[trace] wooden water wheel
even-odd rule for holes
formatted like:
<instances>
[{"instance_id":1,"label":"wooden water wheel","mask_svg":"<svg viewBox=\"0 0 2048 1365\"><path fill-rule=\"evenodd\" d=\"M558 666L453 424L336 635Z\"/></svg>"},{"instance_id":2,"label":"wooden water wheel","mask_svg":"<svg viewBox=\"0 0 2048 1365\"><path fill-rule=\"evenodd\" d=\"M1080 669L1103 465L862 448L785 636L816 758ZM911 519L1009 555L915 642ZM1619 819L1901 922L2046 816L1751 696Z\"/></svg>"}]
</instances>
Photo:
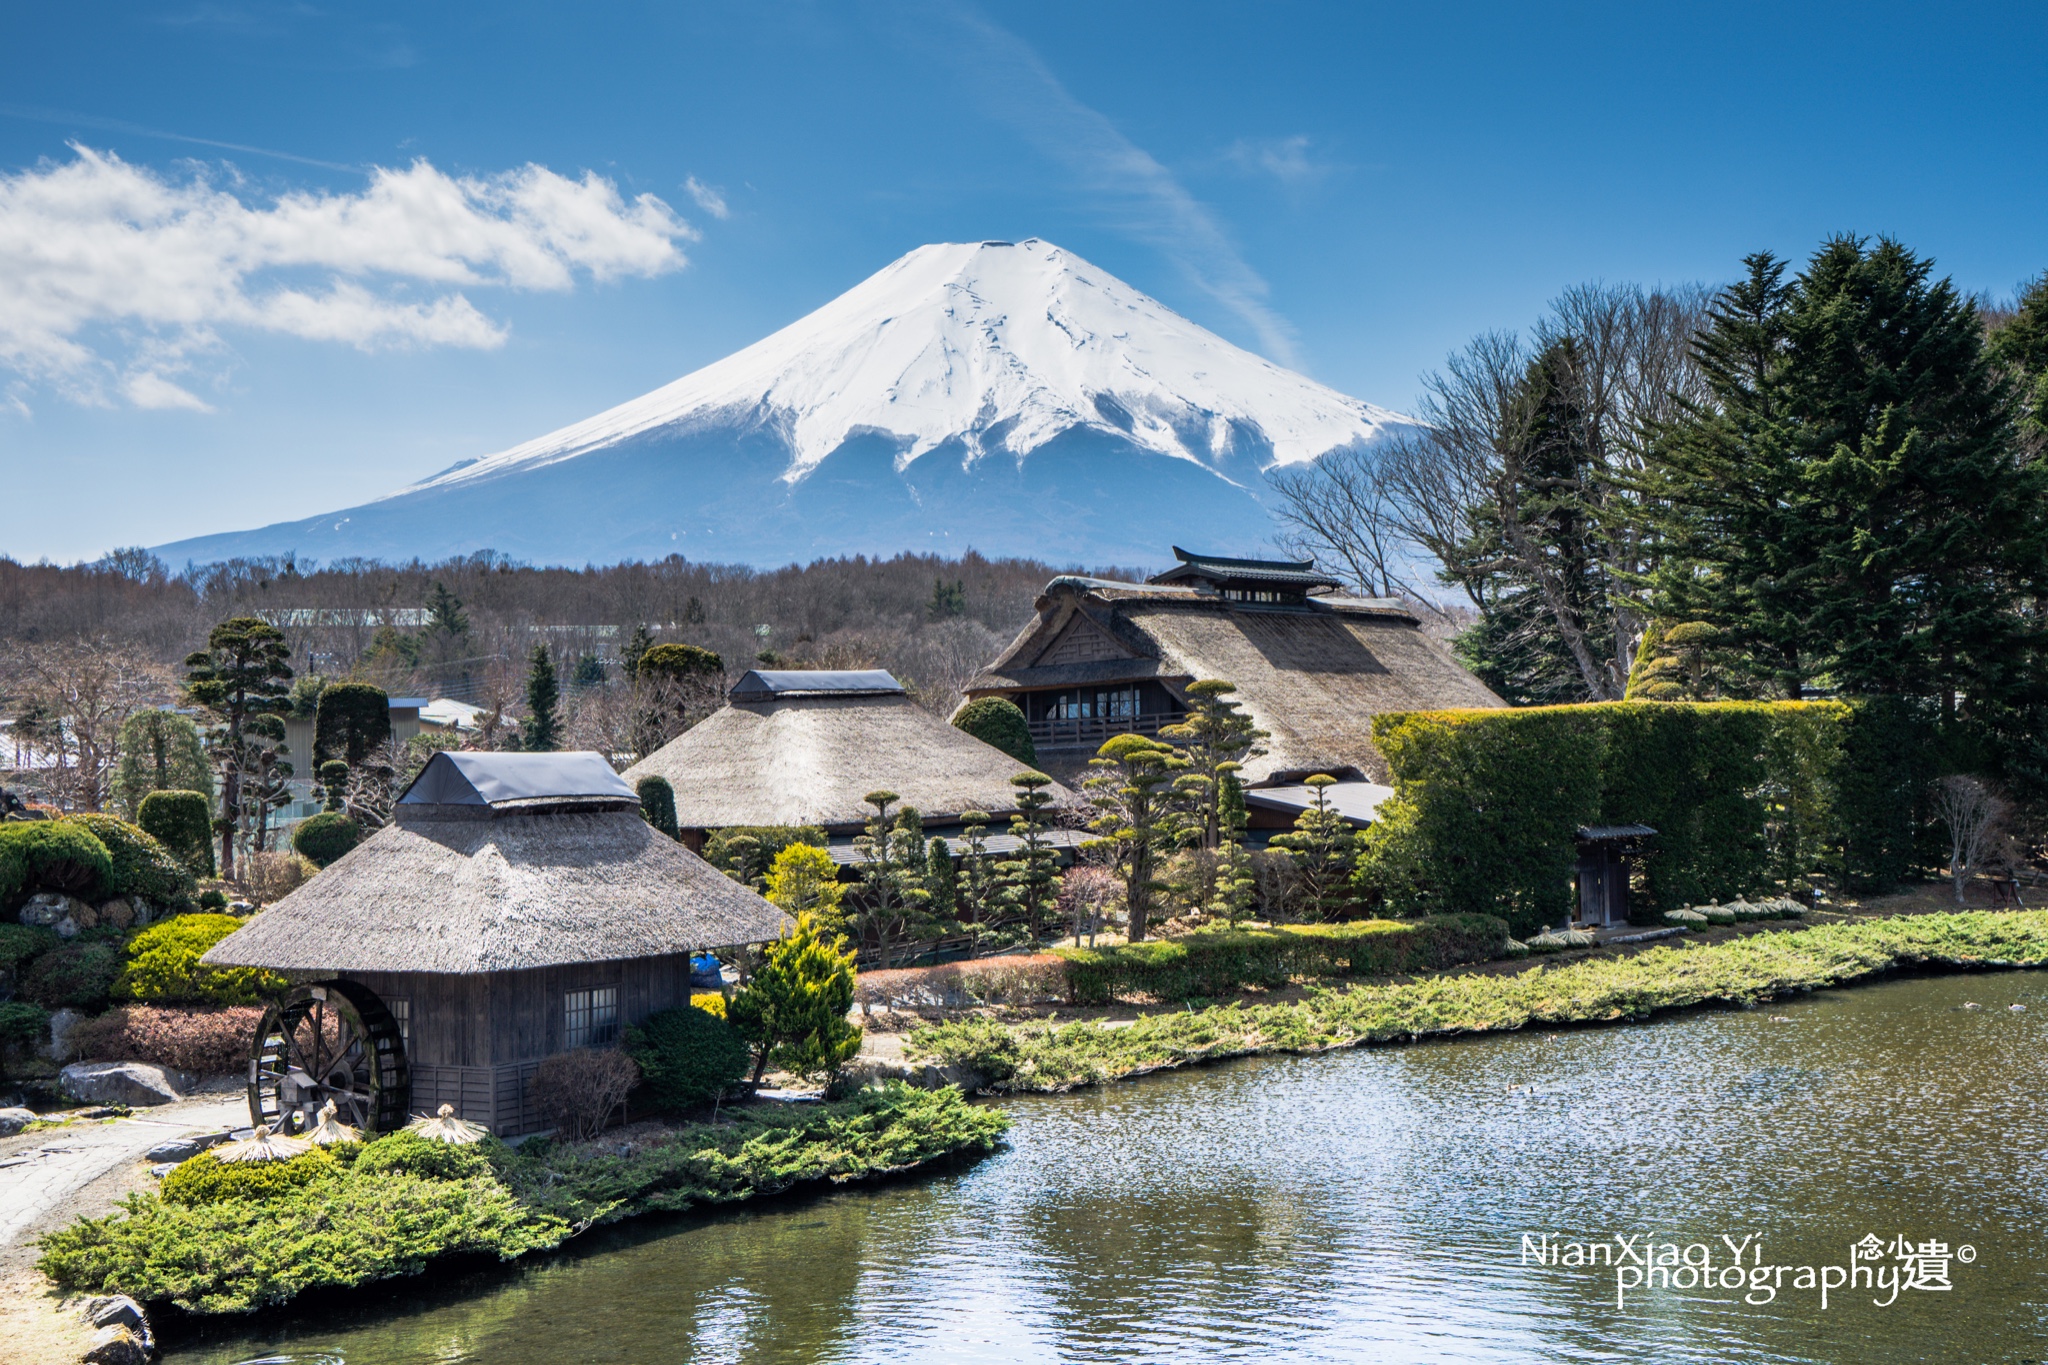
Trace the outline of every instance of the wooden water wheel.
<instances>
[{"instance_id":1,"label":"wooden water wheel","mask_svg":"<svg viewBox=\"0 0 2048 1365\"><path fill-rule=\"evenodd\" d=\"M296 987L285 999L268 1007L257 1034L251 1058L248 1090L252 1122L294 1137L318 1127L320 1107L332 1100L339 1120L368 1134L395 1131L408 1122L409 1078L402 1039L393 1016L373 992L354 982L336 980Z\"/></svg>"}]
</instances>

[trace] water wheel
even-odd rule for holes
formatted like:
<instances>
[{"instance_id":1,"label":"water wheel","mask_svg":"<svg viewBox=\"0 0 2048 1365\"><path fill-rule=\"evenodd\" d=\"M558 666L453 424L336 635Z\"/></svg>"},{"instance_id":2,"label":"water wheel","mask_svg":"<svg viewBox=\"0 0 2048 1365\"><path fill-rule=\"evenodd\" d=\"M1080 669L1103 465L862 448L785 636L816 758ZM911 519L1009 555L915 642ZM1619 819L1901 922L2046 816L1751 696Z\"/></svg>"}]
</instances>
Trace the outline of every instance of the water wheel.
<instances>
[{"instance_id":1,"label":"water wheel","mask_svg":"<svg viewBox=\"0 0 2048 1365\"><path fill-rule=\"evenodd\" d=\"M298 987L266 1011L253 1047L248 1088L252 1123L269 1125L274 1132L297 1136L318 1126L320 1108L331 1099L338 1119L369 1134L394 1131L408 1122L409 1078L402 1039L393 1016L373 992L354 982L338 980Z\"/></svg>"}]
</instances>

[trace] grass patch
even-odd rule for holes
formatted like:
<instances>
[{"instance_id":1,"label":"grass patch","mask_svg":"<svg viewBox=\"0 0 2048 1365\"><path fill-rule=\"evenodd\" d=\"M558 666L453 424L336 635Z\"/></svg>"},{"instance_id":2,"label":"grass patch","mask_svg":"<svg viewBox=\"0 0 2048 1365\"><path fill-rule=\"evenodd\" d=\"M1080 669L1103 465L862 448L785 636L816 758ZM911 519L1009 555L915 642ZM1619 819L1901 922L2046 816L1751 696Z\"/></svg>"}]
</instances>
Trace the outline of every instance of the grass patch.
<instances>
[{"instance_id":1,"label":"grass patch","mask_svg":"<svg viewBox=\"0 0 2048 1365\"><path fill-rule=\"evenodd\" d=\"M1502 975L1443 976L1398 985L1313 988L1301 1003L1225 1006L1150 1015L1112 1028L1091 1022L1006 1026L984 1017L926 1026L907 1035L907 1054L977 1071L997 1091L1058 1091L1196 1062L1263 1053L1302 1053L1439 1035L1515 1030L1530 1025L1606 1022L1646 1017L1658 1011L1708 1004L1747 1005L1785 994L1852 982L1902 966L1932 965L1956 968L2048 966L2048 910L1920 915L1755 935L1709 946L1683 945Z\"/></svg>"},{"instance_id":2,"label":"grass patch","mask_svg":"<svg viewBox=\"0 0 2048 1365\"><path fill-rule=\"evenodd\" d=\"M116 1214L80 1222L42 1238L38 1268L70 1293L122 1294L199 1313L247 1312L319 1288L349 1287L418 1273L443 1257L484 1254L507 1260L553 1248L588 1226L651 1211L735 1202L818 1181L840 1182L904 1172L942 1158L983 1155L996 1145L1009 1122L999 1111L969 1106L957 1089L928 1092L893 1083L831 1104L746 1108L718 1124L691 1124L643 1141L623 1156L598 1144L546 1145L519 1152L490 1143L484 1171L444 1178L373 1158L391 1138L381 1139L303 1187L271 1197L244 1197L180 1206L147 1194L131 1196Z\"/></svg>"}]
</instances>

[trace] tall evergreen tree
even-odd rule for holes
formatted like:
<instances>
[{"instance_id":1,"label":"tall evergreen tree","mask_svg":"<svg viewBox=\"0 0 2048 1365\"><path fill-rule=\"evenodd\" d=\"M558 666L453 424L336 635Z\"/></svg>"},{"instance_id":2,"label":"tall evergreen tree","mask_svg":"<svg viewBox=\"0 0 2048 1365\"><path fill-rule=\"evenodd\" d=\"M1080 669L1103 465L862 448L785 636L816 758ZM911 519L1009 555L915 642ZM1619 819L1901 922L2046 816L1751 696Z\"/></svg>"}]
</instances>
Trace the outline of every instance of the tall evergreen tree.
<instances>
[{"instance_id":1,"label":"tall evergreen tree","mask_svg":"<svg viewBox=\"0 0 2048 1365\"><path fill-rule=\"evenodd\" d=\"M554 751L560 743L559 689L553 662L545 645L536 645L531 655L526 690L528 714L522 726L522 748L529 752Z\"/></svg>"},{"instance_id":2,"label":"tall evergreen tree","mask_svg":"<svg viewBox=\"0 0 2048 1365\"><path fill-rule=\"evenodd\" d=\"M1748 258L1748 277L1718 298L1699 348L1713 402L1694 406L1661 445L1648 483L1655 495L1648 521L1667 554L1656 578L1661 616L1711 625L1786 695L1797 698L1818 685L1848 694L1914 696L1985 712L2016 704L2032 687L2043 634L2027 604L2048 587L2048 470L2018 442L2012 389L1987 355L1975 309L1946 281L1930 282L1931 264L1896 243L1843 237L1827 242L1793 282L1768 253Z\"/></svg>"},{"instance_id":3,"label":"tall evergreen tree","mask_svg":"<svg viewBox=\"0 0 2048 1365\"><path fill-rule=\"evenodd\" d=\"M2004 368L2019 391L2023 434L2036 450L2048 444L2048 273L2044 273L2023 291L2014 314L1991 338L1990 351L1993 360Z\"/></svg>"},{"instance_id":4,"label":"tall evergreen tree","mask_svg":"<svg viewBox=\"0 0 2048 1365\"><path fill-rule=\"evenodd\" d=\"M191 699L221 718L210 747L222 773L220 816L217 829L221 843L221 876L232 880L235 875L235 839L244 819L241 769L246 757L245 731L253 717L281 715L289 709L289 647L282 632L257 617L236 617L218 624L209 632L207 647L186 657L186 690Z\"/></svg>"}]
</instances>

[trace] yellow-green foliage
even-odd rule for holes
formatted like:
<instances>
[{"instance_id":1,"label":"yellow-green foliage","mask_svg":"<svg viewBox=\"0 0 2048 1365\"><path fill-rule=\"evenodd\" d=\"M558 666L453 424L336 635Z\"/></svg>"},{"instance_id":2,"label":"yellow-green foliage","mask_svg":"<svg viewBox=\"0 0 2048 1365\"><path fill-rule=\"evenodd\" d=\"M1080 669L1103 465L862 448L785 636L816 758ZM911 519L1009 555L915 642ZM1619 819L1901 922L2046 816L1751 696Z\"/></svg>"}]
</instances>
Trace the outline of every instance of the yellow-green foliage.
<instances>
[{"instance_id":1,"label":"yellow-green foliage","mask_svg":"<svg viewBox=\"0 0 2048 1365\"><path fill-rule=\"evenodd\" d=\"M284 1161L223 1163L211 1149L187 1160L164 1176L159 1196L167 1203L190 1206L210 1204L225 1200L271 1199L332 1176L336 1166L328 1151L317 1149Z\"/></svg>"},{"instance_id":2,"label":"yellow-green foliage","mask_svg":"<svg viewBox=\"0 0 2048 1365\"><path fill-rule=\"evenodd\" d=\"M1830 820L1850 708L1840 703L1621 703L1576 706L1383 714L1374 718L1374 736L1392 771L1397 793L1379 808L1364 874L1397 910L1498 913L1518 935L1570 916L1577 826L1643 822L1659 831L1641 862L1644 886L1636 907L1647 920L1667 908L1731 898L1818 870L1836 835Z\"/></svg>"},{"instance_id":3,"label":"yellow-green foliage","mask_svg":"<svg viewBox=\"0 0 2048 1365\"><path fill-rule=\"evenodd\" d=\"M829 1074L859 1051L861 1031L845 1018L853 1003L854 953L844 948L844 940L824 930L811 915L801 915L793 932L767 947L762 964L728 1006L727 1015L740 1034L757 1048L757 1058L802 1077Z\"/></svg>"},{"instance_id":4,"label":"yellow-green foliage","mask_svg":"<svg viewBox=\"0 0 2048 1365\"><path fill-rule=\"evenodd\" d=\"M766 898L792 915L811 913L829 933L844 933L845 919L842 904L844 888L838 881L838 867L825 847L797 842L784 848L775 855L766 879Z\"/></svg>"},{"instance_id":5,"label":"yellow-green foliage","mask_svg":"<svg viewBox=\"0 0 2048 1365\"><path fill-rule=\"evenodd\" d=\"M354 1169L367 1175L397 1172L440 1180L459 1180L488 1174L492 1168L489 1151L484 1143L460 1144L442 1142L412 1132L400 1131L377 1138L366 1145L355 1158Z\"/></svg>"},{"instance_id":6,"label":"yellow-green foliage","mask_svg":"<svg viewBox=\"0 0 2048 1365\"><path fill-rule=\"evenodd\" d=\"M689 1004L722 1020L726 1018L726 998L721 992L692 993Z\"/></svg>"},{"instance_id":7,"label":"yellow-green foliage","mask_svg":"<svg viewBox=\"0 0 2048 1365\"><path fill-rule=\"evenodd\" d=\"M199 957L241 926L244 921L227 914L194 914L175 917L139 932L127 948L127 961L115 983L113 993L116 998L151 1002L220 1005L254 1005L283 992L289 984L282 976L257 968L212 968L200 965Z\"/></svg>"},{"instance_id":8,"label":"yellow-green foliage","mask_svg":"<svg viewBox=\"0 0 2048 1365\"><path fill-rule=\"evenodd\" d=\"M908 1038L908 1053L977 1070L998 1090L1059 1090L1188 1062L1269 1052L1311 1052L1366 1043L1403 1042L1426 1036L1644 1018L1661 1010L1708 1004L1749 1005L1785 994L1850 983L1903 965L1922 964L1968 969L1986 966L2048 967L2048 911L1910 916L1753 935L1718 944L1656 948L1628 957L1596 958L1508 975L1452 975L1393 985L1363 985L1315 992L1299 1003L1162 1012L1113 1029L1094 1022L1009 1027L984 1018L920 1028Z\"/></svg>"},{"instance_id":9,"label":"yellow-green foliage","mask_svg":"<svg viewBox=\"0 0 2048 1365\"><path fill-rule=\"evenodd\" d=\"M1381 920L1290 926L1266 930L1207 931L1172 939L1089 949L1062 949L1069 1000L1081 1004L1099 1004L1138 993L1167 1001L1231 994L1247 986L1280 987L1299 977L1391 975L1492 958L1504 952L1509 931L1501 919L1477 915L1437 917L1415 923Z\"/></svg>"}]
</instances>

